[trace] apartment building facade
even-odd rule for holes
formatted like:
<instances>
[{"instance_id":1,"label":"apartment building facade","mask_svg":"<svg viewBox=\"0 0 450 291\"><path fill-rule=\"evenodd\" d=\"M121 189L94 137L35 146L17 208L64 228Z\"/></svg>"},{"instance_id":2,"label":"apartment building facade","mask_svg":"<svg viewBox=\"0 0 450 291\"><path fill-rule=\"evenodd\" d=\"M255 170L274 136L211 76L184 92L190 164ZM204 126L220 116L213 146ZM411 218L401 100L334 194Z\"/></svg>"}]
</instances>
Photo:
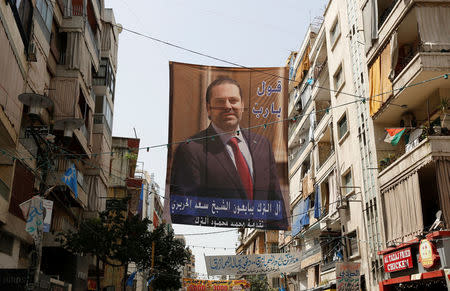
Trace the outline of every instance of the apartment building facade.
<instances>
[{"instance_id":1,"label":"apartment building facade","mask_svg":"<svg viewBox=\"0 0 450 291\"><path fill-rule=\"evenodd\" d=\"M450 247L447 242L450 219L449 213L450 189L449 178L450 160L449 155L450 143L448 118L450 85L448 74L450 70L450 34L449 28L450 3L446 1L367 1L362 8L364 19L366 65L369 73L370 115L373 122L376 155L378 163L377 175L380 189L380 201L379 205L383 218L383 232L385 244L378 254L383 257L383 277L379 284L379 290L396 290L400 288L444 290L448 288L449 257ZM395 142L387 143L383 142L387 129L398 129L403 136ZM391 259L402 253L404 265L392 265L399 262Z\"/></svg>"},{"instance_id":2,"label":"apartment building facade","mask_svg":"<svg viewBox=\"0 0 450 291\"><path fill-rule=\"evenodd\" d=\"M365 290L396 290L408 286L412 288L447 288L445 276L448 272L448 259L449 247L446 243L449 199L448 150L448 106L449 39L448 26L449 4L441 1L329 1L324 14L323 23L318 27L310 26L300 49L289 56L287 64L290 68L289 137L289 166L292 231L280 234L279 246L282 250L302 252L302 266L298 272L289 274L286 285L297 290L332 288L336 282L336 264L341 261L360 264L360 289ZM404 129L405 135L396 145L385 142L386 129ZM395 269L389 260L400 254L408 254L408 268ZM434 255L434 264L424 267L422 255L424 248Z\"/></svg>"},{"instance_id":3,"label":"apartment building facade","mask_svg":"<svg viewBox=\"0 0 450 291\"><path fill-rule=\"evenodd\" d=\"M41 255L37 255L40 261L40 283L45 284L56 284L64 288L71 286L72 290L85 290L94 260L87 256L75 256L63 250L55 240L58 232L75 229L81 219L92 216L104 209L108 180L106 169L109 164L109 155L101 157L95 153L111 151L111 133L112 105L107 109L97 104L99 99L107 98L113 102L117 57L118 31L111 8L105 10L103 1L88 1L8 0L0 3L0 28L1 124L0 141L2 149L1 173L0 224L1 240L0 259L2 263L0 268L11 275L20 277L29 270L38 273L32 259L36 252L32 238L25 230L25 220L19 205L39 193L53 203L50 227L41 238ZM75 165L77 190L66 187L61 178L71 165ZM96 122L96 114L107 116L109 123ZM103 60L111 65L107 75L102 68Z\"/></svg>"}]
</instances>

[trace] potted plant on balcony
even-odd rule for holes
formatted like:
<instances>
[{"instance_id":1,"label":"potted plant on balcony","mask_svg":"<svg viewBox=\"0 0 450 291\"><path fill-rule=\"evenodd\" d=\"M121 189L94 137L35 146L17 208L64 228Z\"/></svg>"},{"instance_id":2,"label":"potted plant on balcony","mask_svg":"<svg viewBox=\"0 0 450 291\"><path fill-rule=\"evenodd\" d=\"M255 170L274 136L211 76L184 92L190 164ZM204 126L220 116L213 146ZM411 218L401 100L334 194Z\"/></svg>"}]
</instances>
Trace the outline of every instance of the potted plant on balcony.
<instances>
[{"instance_id":1,"label":"potted plant on balcony","mask_svg":"<svg viewBox=\"0 0 450 291\"><path fill-rule=\"evenodd\" d=\"M450 98L446 97L444 98L442 98L439 105L439 109L441 110L440 121L441 119L441 128L445 128L450 129L450 109L449 111L450 103Z\"/></svg>"}]
</instances>

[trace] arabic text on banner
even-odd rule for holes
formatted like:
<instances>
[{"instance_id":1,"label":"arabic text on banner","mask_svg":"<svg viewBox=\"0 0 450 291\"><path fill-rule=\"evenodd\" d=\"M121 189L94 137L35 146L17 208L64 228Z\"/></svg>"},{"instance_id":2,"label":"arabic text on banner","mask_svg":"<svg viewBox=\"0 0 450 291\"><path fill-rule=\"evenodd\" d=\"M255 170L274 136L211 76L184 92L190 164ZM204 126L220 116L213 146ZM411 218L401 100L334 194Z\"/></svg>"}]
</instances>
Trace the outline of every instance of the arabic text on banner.
<instances>
[{"instance_id":1,"label":"arabic text on banner","mask_svg":"<svg viewBox=\"0 0 450 291\"><path fill-rule=\"evenodd\" d=\"M301 262L301 253L281 253L253 255L234 255L212 256L205 256L207 271L208 275L241 275L264 274L287 272L295 272L299 271Z\"/></svg>"},{"instance_id":2,"label":"arabic text on banner","mask_svg":"<svg viewBox=\"0 0 450 291\"><path fill-rule=\"evenodd\" d=\"M243 290L250 287L250 283L245 280L204 280L187 278L183 278L183 287L189 290Z\"/></svg>"},{"instance_id":3,"label":"arabic text on banner","mask_svg":"<svg viewBox=\"0 0 450 291\"><path fill-rule=\"evenodd\" d=\"M360 263L346 262L340 262L336 264L336 283L338 291L360 291Z\"/></svg>"}]
</instances>

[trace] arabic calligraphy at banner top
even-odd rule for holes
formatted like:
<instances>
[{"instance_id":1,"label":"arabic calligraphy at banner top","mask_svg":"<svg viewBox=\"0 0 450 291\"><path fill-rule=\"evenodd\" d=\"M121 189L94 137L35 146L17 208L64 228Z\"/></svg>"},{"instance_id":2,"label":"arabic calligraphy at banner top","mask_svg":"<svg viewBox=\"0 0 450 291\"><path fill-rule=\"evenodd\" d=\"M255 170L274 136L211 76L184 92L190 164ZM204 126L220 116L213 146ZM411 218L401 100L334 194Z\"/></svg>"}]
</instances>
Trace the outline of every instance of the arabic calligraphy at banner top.
<instances>
[{"instance_id":1,"label":"arabic calligraphy at banner top","mask_svg":"<svg viewBox=\"0 0 450 291\"><path fill-rule=\"evenodd\" d=\"M233 68L196 65L170 62L170 92L169 143L167 165L165 212L165 220L174 223L219 227L246 227L262 229L288 229L289 223L287 212L289 208L289 198L288 173L285 165L287 158L287 122L277 122L287 117L288 99L287 67L269 68Z\"/></svg>"},{"instance_id":2,"label":"arabic calligraphy at banner top","mask_svg":"<svg viewBox=\"0 0 450 291\"><path fill-rule=\"evenodd\" d=\"M300 268L301 260L301 253L276 253L272 254L248 255L239 255L209 256L205 256L207 271L208 275L241 275L264 274L287 272L296 272Z\"/></svg>"},{"instance_id":3,"label":"arabic calligraphy at banner top","mask_svg":"<svg viewBox=\"0 0 450 291\"><path fill-rule=\"evenodd\" d=\"M269 110L269 107L264 108L263 106L258 106L258 102L256 102L252 109L252 113L256 116L255 117L259 119L262 114L263 119L264 118L268 118L269 114L276 115L277 117L281 117L281 114L282 110L280 105L277 110L276 108L275 110L275 103L273 102L271 103L270 108ZM265 95L270 97L273 93L278 93L282 92L282 88L281 81L278 81L277 84L276 88L272 88L272 87L273 86L269 85L265 89L266 83L267 82L263 81L262 80L261 88L261 90L259 86L257 90L257 95L261 97Z\"/></svg>"}]
</instances>

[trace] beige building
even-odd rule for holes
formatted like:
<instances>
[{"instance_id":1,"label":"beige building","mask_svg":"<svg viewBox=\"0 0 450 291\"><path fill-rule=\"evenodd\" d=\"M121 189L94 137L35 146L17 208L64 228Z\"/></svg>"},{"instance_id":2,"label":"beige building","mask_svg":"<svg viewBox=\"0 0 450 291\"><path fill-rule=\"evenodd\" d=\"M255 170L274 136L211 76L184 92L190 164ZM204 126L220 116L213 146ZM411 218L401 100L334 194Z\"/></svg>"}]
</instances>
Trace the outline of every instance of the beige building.
<instances>
[{"instance_id":1,"label":"beige building","mask_svg":"<svg viewBox=\"0 0 450 291\"><path fill-rule=\"evenodd\" d=\"M441 1L365 1L333 0L328 2L321 25L311 25L298 51L290 54L287 64L290 68L289 137L289 167L291 214L293 221L292 231L280 234L279 245L283 251L302 251L302 265L299 271L289 274L287 285L296 290L333 287L336 282L335 265L340 261L360 263L360 283L363 290L386 290L398 287L398 277L406 273L384 272L383 255L404 250L403 242L410 242L413 254L418 254L418 235L426 235L440 209L442 214L434 230L448 229L450 192L448 177L448 96L450 85L448 81L449 63L448 17L450 5ZM405 128L405 135L396 146L385 142L386 128ZM437 279L416 284L445 284L443 273L448 264L443 260L435 273L426 275ZM445 232L437 231L426 237L437 241L445 239ZM425 270L414 258L411 273ZM446 245L435 243L441 255L450 251Z\"/></svg>"},{"instance_id":2,"label":"beige building","mask_svg":"<svg viewBox=\"0 0 450 291\"><path fill-rule=\"evenodd\" d=\"M370 116L373 123L375 145L373 149L379 168L373 172L378 179L379 187L379 211L383 218L381 236L383 240L383 249L378 255L387 255L400 251L409 250L413 261L409 269L402 271L386 271L380 277L380 290L394 290L399 287L399 277L408 278L402 281L403 287L435 290L449 284L445 280L444 271L450 267L446 259L450 251L450 246L445 243L448 233L450 222L450 190L449 173L450 165L449 108L450 83L447 76L450 71L450 3L446 1L368 1L361 7L364 20L366 65L369 73L368 90L370 97ZM441 257L431 268L422 261L415 260L420 254L422 239L426 239ZM403 135L397 144L385 143L386 128L405 128ZM386 270L386 262L379 267Z\"/></svg>"},{"instance_id":3,"label":"beige building","mask_svg":"<svg viewBox=\"0 0 450 291\"><path fill-rule=\"evenodd\" d=\"M104 1L67 1L29 0L15 1L9 0L0 2L0 154L0 246L0 268L17 270L34 266L30 259L34 244L29 234L25 230L25 220L19 208L19 204L49 189L46 199L53 201L52 217L49 232L45 232L42 237L41 280L44 284L50 282L48 276L58 277L61 284L71 285L73 290L86 290L90 269L94 267L92 258L72 255L61 248L54 240L58 232L76 228L81 219L89 217L104 209L108 182L109 155L97 155L97 153L111 151L111 133L115 77L117 62L118 31L112 10L104 8ZM60 180L72 163L76 166L78 192L74 192Z\"/></svg>"}]
</instances>

